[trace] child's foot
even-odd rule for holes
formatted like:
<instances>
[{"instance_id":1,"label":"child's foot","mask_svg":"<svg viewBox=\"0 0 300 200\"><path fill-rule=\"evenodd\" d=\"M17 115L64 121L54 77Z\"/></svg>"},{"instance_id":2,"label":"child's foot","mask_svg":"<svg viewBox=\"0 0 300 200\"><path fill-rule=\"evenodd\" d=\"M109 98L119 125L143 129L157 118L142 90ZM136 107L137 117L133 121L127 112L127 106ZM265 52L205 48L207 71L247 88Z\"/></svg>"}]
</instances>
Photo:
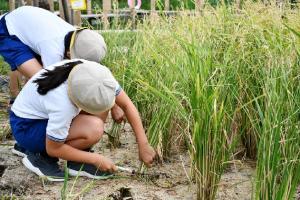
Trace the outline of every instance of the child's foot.
<instances>
[{"instance_id":1,"label":"child's foot","mask_svg":"<svg viewBox=\"0 0 300 200\"><path fill-rule=\"evenodd\" d=\"M53 158L46 155L42 155L38 153L35 153L27 152L27 156L22 159L23 164L30 170L35 173L40 177L44 177L50 181L64 181L64 173L59 167L57 158Z\"/></svg>"},{"instance_id":2,"label":"child's foot","mask_svg":"<svg viewBox=\"0 0 300 200\"><path fill-rule=\"evenodd\" d=\"M68 161L67 164L68 170L70 175L73 176L83 176L94 179L107 179L113 176L113 174L108 172L103 172L98 169L93 165L89 164L85 164L71 161Z\"/></svg>"},{"instance_id":3,"label":"child's foot","mask_svg":"<svg viewBox=\"0 0 300 200\"><path fill-rule=\"evenodd\" d=\"M12 153L19 156L24 157L26 156L26 149L22 147L17 143L15 143L14 146L13 150L12 148Z\"/></svg>"}]
</instances>

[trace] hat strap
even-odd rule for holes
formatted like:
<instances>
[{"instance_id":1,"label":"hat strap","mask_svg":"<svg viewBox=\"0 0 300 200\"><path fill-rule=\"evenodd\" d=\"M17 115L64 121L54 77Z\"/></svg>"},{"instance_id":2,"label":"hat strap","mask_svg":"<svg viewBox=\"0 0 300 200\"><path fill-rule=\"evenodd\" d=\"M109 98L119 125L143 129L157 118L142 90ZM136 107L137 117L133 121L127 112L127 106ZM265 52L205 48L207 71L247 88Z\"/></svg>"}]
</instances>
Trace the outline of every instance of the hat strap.
<instances>
[{"instance_id":1,"label":"hat strap","mask_svg":"<svg viewBox=\"0 0 300 200\"><path fill-rule=\"evenodd\" d=\"M88 29L87 27L81 27L79 28L78 28L73 32L70 43L69 49L71 49L73 46L75 42L75 38L78 33L83 30Z\"/></svg>"}]
</instances>

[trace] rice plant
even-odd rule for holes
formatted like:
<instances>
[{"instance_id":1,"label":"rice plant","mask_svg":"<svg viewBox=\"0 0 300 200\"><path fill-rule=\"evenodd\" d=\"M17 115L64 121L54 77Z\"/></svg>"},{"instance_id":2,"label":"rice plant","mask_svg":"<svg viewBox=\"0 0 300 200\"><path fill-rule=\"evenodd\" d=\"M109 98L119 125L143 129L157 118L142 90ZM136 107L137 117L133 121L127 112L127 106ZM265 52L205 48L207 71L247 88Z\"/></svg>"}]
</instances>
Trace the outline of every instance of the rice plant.
<instances>
[{"instance_id":1,"label":"rice plant","mask_svg":"<svg viewBox=\"0 0 300 200\"><path fill-rule=\"evenodd\" d=\"M64 177L64 182L60 192L60 199L65 200L73 200L83 198L81 197L85 195L84 194L89 192L94 186L95 182L95 180L92 180L90 181L85 185L79 189L79 190L75 188L77 186L75 185L79 183L79 175L76 176L72 183L68 180L70 179L68 170L67 166L67 162L65 162L64 165L64 172L65 170ZM81 172L81 169L80 170Z\"/></svg>"},{"instance_id":2,"label":"rice plant","mask_svg":"<svg viewBox=\"0 0 300 200\"><path fill-rule=\"evenodd\" d=\"M256 3L244 2L242 9L236 11L235 6L220 6L216 8L205 7L201 15L193 15L189 12L175 17L154 17L139 24L134 36L125 45L129 50L125 53L116 51L118 44L116 37L110 35L105 37L114 47L105 62L117 73L124 87L139 109L151 143L165 159L172 154L174 147L178 147L177 141L185 140L184 147L191 153L192 174L198 185L198 199L214 199L220 178L228 162L234 154L237 141L243 141L248 156L257 160L257 174L253 191L255 199L292 199L299 181L299 135L298 131L299 101L298 92L299 40L284 24L292 25L298 34L299 22L299 12L285 8L279 8L273 5L267 6Z\"/></svg>"},{"instance_id":3,"label":"rice plant","mask_svg":"<svg viewBox=\"0 0 300 200\"><path fill-rule=\"evenodd\" d=\"M256 199L293 199L296 190L300 179L299 149L300 141L298 126L299 128L299 108L298 104L299 98L299 85L298 81L290 81L294 79L292 78L293 71L278 67L278 68L269 69L266 75L266 86L265 84L266 103L262 121L261 132L262 133L259 146L256 185Z\"/></svg>"},{"instance_id":4,"label":"rice plant","mask_svg":"<svg viewBox=\"0 0 300 200\"><path fill-rule=\"evenodd\" d=\"M300 153L299 149L300 145L299 122L299 80L298 76L299 68L299 57L298 48L294 49L290 42L291 47L285 49L291 51L276 55L279 57L273 59L269 66L265 71L265 84L264 88L265 98L265 111L262 113L263 117L261 127L261 131L262 135L260 140L257 164L256 191L255 199L294 199L298 184L300 183ZM277 38L278 42L288 41L292 38L282 36L281 38ZM296 35L298 32L290 28ZM292 56L294 52L297 56ZM282 49L274 49L279 51Z\"/></svg>"},{"instance_id":5,"label":"rice plant","mask_svg":"<svg viewBox=\"0 0 300 200\"><path fill-rule=\"evenodd\" d=\"M115 122L113 122L111 129L109 133L107 133L108 137L108 141L109 141L108 145L111 149L118 148L121 146L120 138L121 134L120 130L121 131L124 126L121 124L119 124Z\"/></svg>"}]
</instances>

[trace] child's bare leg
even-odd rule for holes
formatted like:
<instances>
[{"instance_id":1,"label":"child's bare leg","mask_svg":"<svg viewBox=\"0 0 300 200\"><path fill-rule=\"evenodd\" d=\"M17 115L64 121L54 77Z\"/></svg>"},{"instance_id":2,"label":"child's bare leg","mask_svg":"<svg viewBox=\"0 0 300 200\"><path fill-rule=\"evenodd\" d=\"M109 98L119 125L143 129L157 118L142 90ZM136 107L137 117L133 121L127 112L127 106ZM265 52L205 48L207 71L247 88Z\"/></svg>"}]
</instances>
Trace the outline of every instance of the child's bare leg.
<instances>
[{"instance_id":1,"label":"child's bare leg","mask_svg":"<svg viewBox=\"0 0 300 200\"><path fill-rule=\"evenodd\" d=\"M89 148L100 140L103 134L104 130L104 124L103 120L98 117L92 115L80 114L78 116L73 119L71 126L69 130L69 134L65 143L75 148L83 150Z\"/></svg>"},{"instance_id":2,"label":"child's bare leg","mask_svg":"<svg viewBox=\"0 0 300 200\"><path fill-rule=\"evenodd\" d=\"M93 115L98 117L101 119L103 119L101 120L105 123L106 120L108 115L109 111L104 111L106 112L99 113L101 114ZM80 114L92 115L93 114L90 114L82 110L81 110Z\"/></svg>"},{"instance_id":3,"label":"child's bare leg","mask_svg":"<svg viewBox=\"0 0 300 200\"><path fill-rule=\"evenodd\" d=\"M100 120L101 118L104 123L105 123L106 120L108 115L109 111L108 111L101 113L97 115L94 115L100 118Z\"/></svg>"},{"instance_id":4,"label":"child's bare leg","mask_svg":"<svg viewBox=\"0 0 300 200\"><path fill-rule=\"evenodd\" d=\"M19 90L19 85L21 81L21 74L17 71L13 71L9 73L10 79L9 84L10 90L10 94L12 99L17 97L18 93L19 95L20 88Z\"/></svg>"},{"instance_id":5,"label":"child's bare leg","mask_svg":"<svg viewBox=\"0 0 300 200\"><path fill-rule=\"evenodd\" d=\"M98 116L84 114L80 114L74 118L72 122L69 130L69 134L66 140L64 145L58 144L48 139L46 140L47 152L50 156L59 157L63 159L68 160L68 165L69 173L73 176L77 176L79 173L81 177L82 176L94 177L95 178L104 175L102 171L108 171L112 172L117 170L117 169L113 162L109 159L99 154L85 151L81 151L78 149L86 150L99 141L103 133L103 129L104 125L103 121ZM93 166L87 165L81 166L82 162L83 163L94 165ZM60 147L61 151L54 150ZM70 148L71 145L74 148ZM81 173L82 170L85 173ZM65 151L61 150L65 149ZM99 172L98 167L100 170ZM84 167L87 166L87 168Z\"/></svg>"},{"instance_id":6,"label":"child's bare leg","mask_svg":"<svg viewBox=\"0 0 300 200\"><path fill-rule=\"evenodd\" d=\"M21 74L25 76L25 77L29 79L30 78L36 73L40 70L42 69L42 67L38 61L34 58L23 63L23 64L18 67L18 71L13 71L9 74L10 78L10 91L11 97L12 99L16 98L19 93L20 89L21 78Z\"/></svg>"}]
</instances>

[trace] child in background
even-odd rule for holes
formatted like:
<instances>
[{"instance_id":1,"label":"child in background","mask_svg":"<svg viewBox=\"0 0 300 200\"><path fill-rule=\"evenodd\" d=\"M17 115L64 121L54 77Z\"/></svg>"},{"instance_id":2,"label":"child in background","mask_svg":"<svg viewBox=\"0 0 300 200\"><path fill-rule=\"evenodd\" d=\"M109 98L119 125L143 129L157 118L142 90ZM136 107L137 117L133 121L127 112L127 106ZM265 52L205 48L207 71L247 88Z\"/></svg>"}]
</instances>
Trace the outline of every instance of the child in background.
<instances>
[{"instance_id":1,"label":"child in background","mask_svg":"<svg viewBox=\"0 0 300 200\"><path fill-rule=\"evenodd\" d=\"M18 143L30 152L22 159L23 163L26 167L40 176L44 176L51 181L64 181L64 173L60 169L57 162L59 158L66 160L70 175L74 175L86 176L92 178L104 178L110 175L110 173L118 169L111 160L99 154L90 152L90 148L99 141L103 133L104 123L109 109L116 104L124 110L126 116L134 131L139 150L140 159L149 167L153 161L155 152L148 142L138 111L130 99L121 88L111 73L106 67L94 62L83 60L68 60L49 67L48 70L43 69L31 78L25 85L16 99L11 109L10 120L13 134ZM81 168L83 162L85 165Z\"/></svg>"},{"instance_id":2,"label":"child in background","mask_svg":"<svg viewBox=\"0 0 300 200\"><path fill-rule=\"evenodd\" d=\"M10 106L19 92L18 77L18 71L27 78L30 78L41 69L66 59L80 58L91 61L100 62L105 56L107 49L104 39L99 33L88 29L77 29L53 13L41 8L29 6L23 6L1 16L0 17L0 54L10 66L12 71L10 75L10 85L11 93ZM119 122L123 121L124 113L117 105L112 108L112 116L115 121ZM24 156L25 149L21 146L16 144L13 150L13 153Z\"/></svg>"}]
</instances>

